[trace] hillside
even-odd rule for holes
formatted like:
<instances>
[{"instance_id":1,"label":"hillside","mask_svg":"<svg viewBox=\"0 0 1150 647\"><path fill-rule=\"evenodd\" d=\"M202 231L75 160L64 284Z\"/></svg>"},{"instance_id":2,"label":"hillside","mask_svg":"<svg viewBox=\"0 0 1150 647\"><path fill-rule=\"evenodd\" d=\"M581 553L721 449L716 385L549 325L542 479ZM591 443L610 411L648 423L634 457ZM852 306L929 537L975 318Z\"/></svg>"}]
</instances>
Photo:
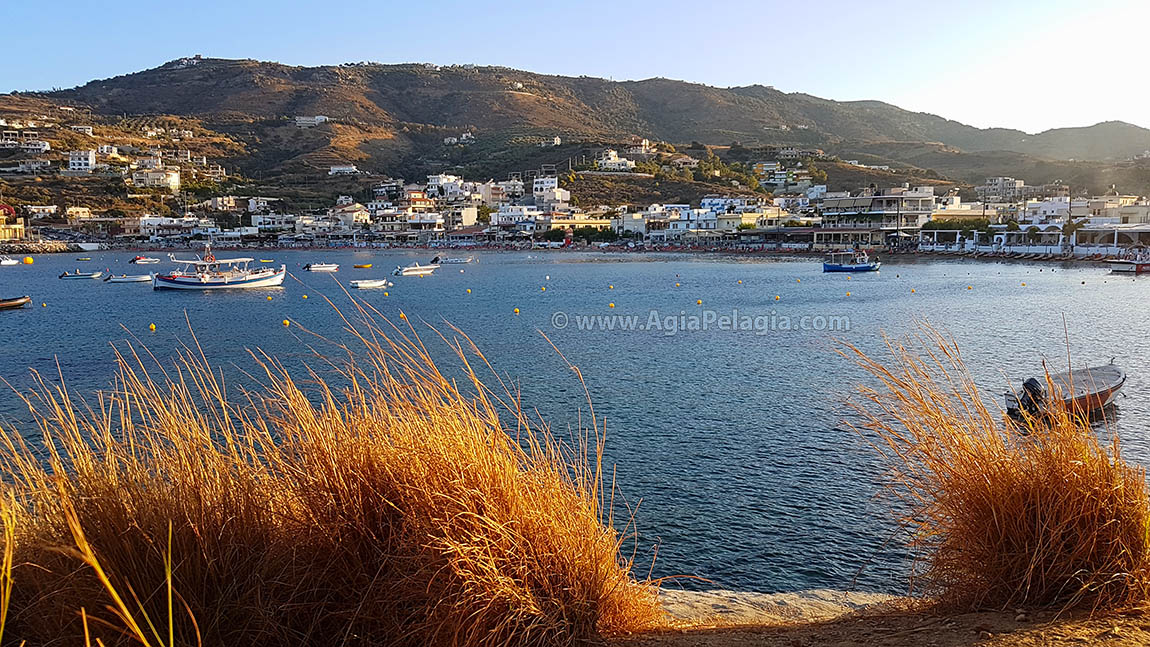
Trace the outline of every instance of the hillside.
<instances>
[{"instance_id":1,"label":"hillside","mask_svg":"<svg viewBox=\"0 0 1150 647\"><path fill-rule=\"evenodd\" d=\"M897 166L911 176L934 177L928 171L969 184L987 175L1033 173L1035 183L1056 179L1039 174L1062 170L1072 159L1110 166L1150 148L1150 130L1118 122L1032 134L1006 129L979 129L934 115L907 111L880 101L837 102L800 93L784 93L765 86L721 88L661 78L619 82L596 78L551 76L499 67L358 64L337 66L301 67L249 60L185 59L143 71L91 82L77 88L47 93L0 95L0 109L40 109L68 105L130 138L133 120L176 118L196 125L222 163L250 177L296 181L314 177L334 163L354 163L367 172L413 178L434 171L459 171L471 177L499 177L549 164L561 165L635 135L682 145L694 141L717 145L738 142L747 147L790 145L813 147ZM292 116L327 114L334 121L312 129L296 129ZM472 131L477 141L469 146L445 146L442 140ZM537 143L560 134L566 144L557 148L538 148ZM1137 181L1143 173L1117 173Z\"/></svg>"}]
</instances>

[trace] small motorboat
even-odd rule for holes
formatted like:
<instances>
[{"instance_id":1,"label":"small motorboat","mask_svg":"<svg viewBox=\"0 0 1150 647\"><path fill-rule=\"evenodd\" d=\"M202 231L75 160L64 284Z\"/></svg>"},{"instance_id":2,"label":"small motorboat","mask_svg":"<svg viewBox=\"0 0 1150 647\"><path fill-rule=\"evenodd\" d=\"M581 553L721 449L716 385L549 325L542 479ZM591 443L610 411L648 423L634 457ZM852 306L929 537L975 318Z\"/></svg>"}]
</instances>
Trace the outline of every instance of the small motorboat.
<instances>
[{"instance_id":1,"label":"small motorboat","mask_svg":"<svg viewBox=\"0 0 1150 647\"><path fill-rule=\"evenodd\" d=\"M152 257L136 256L128 262L134 264L157 264L161 262L161 259Z\"/></svg>"},{"instance_id":2,"label":"small motorboat","mask_svg":"<svg viewBox=\"0 0 1150 647\"><path fill-rule=\"evenodd\" d=\"M372 279L368 280L354 280L349 282L350 286L357 289L362 289L385 288L395 285L394 284L385 279Z\"/></svg>"},{"instance_id":3,"label":"small motorboat","mask_svg":"<svg viewBox=\"0 0 1150 647\"><path fill-rule=\"evenodd\" d=\"M397 266L393 273L396 276L422 276L431 274L440 266L436 264L425 265L413 264L408 266L402 267Z\"/></svg>"},{"instance_id":4,"label":"small motorboat","mask_svg":"<svg viewBox=\"0 0 1150 647\"><path fill-rule=\"evenodd\" d=\"M1087 415L1112 403L1126 381L1126 373L1111 360L1109 364L1092 367L1087 367L1050 375L1049 382L1053 385L1055 393L1065 408L1075 413ZM1047 385L1044 380L1032 377L1024 382L1020 393L1010 392L1005 395L1007 412L1012 418L1021 419L1024 413L1033 416L1041 415L1051 395L1047 393Z\"/></svg>"},{"instance_id":5,"label":"small motorboat","mask_svg":"<svg viewBox=\"0 0 1150 647\"><path fill-rule=\"evenodd\" d=\"M7 256L0 256L0 266L12 266L20 264L17 259L13 259Z\"/></svg>"},{"instance_id":6,"label":"small motorboat","mask_svg":"<svg viewBox=\"0 0 1150 647\"><path fill-rule=\"evenodd\" d=\"M74 273L67 272L67 271L59 275L59 279L98 279L102 277L104 272L98 271L87 273L81 272L77 269Z\"/></svg>"},{"instance_id":7,"label":"small motorboat","mask_svg":"<svg viewBox=\"0 0 1150 647\"><path fill-rule=\"evenodd\" d=\"M91 261L91 257L78 257L74 260L84 262Z\"/></svg>"},{"instance_id":8,"label":"small motorboat","mask_svg":"<svg viewBox=\"0 0 1150 647\"><path fill-rule=\"evenodd\" d=\"M876 271L880 269L881 263L877 260L871 260L865 251L857 250L858 251L830 252L823 264L823 272L859 272Z\"/></svg>"},{"instance_id":9,"label":"small motorboat","mask_svg":"<svg viewBox=\"0 0 1150 647\"><path fill-rule=\"evenodd\" d=\"M430 262L433 264L465 264L473 262L473 257L442 257L444 258L437 257Z\"/></svg>"},{"instance_id":10,"label":"small motorboat","mask_svg":"<svg viewBox=\"0 0 1150 647\"><path fill-rule=\"evenodd\" d=\"M274 259L259 259L259 262L262 263L273 263L274 261Z\"/></svg>"},{"instance_id":11,"label":"small motorboat","mask_svg":"<svg viewBox=\"0 0 1150 647\"><path fill-rule=\"evenodd\" d=\"M337 272L339 269L339 265L332 263L309 263L302 268L306 271L313 272Z\"/></svg>"},{"instance_id":12,"label":"small motorboat","mask_svg":"<svg viewBox=\"0 0 1150 647\"><path fill-rule=\"evenodd\" d=\"M357 264L353 265L354 268L361 269L369 269L373 267L373 263L368 263L364 264Z\"/></svg>"},{"instance_id":13,"label":"small motorboat","mask_svg":"<svg viewBox=\"0 0 1150 647\"><path fill-rule=\"evenodd\" d=\"M123 274L121 275L110 275L104 279L105 282L114 283L137 283L150 282L154 279L152 274L138 275L129 275Z\"/></svg>"},{"instance_id":14,"label":"small motorboat","mask_svg":"<svg viewBox=\"0 0 1150 647\"><path fill-rule=\"evenodd\" d=\"M0 310L5 309L14 309L23 307L31 301L31 296L22 296L20 297L10 298L4 299L0 299Z\"/></svg>"},{"instance_id":15,"label":"small motorboat","mask_svg":"<svg viewBox=\"0 0 1150 647\"><path fill-rule=\"evenodd\" d=\"M1114 260L1108 261L1110 270L1115 273L1132 273L1137 274L1150 272L1150 260L1137 260L1124 259L1120 260Z\"/></svg>"}]
</instances>

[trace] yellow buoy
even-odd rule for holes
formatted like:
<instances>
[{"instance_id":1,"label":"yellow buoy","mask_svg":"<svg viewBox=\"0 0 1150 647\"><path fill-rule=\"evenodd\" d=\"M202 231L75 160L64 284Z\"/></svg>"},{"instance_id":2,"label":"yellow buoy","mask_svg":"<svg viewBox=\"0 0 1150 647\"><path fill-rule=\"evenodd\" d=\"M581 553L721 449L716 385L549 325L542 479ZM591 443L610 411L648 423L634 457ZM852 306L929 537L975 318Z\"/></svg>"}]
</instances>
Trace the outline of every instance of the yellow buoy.
<instances>
[{"instance_id":1,"label":"yellow buoy","mask_svg":"<svg viewBox=\"0 0 1150 647\"><path fill-rule=\"evenodd\" d=\"M846 292L846 296L851 296L851 294L848 290L848 292Z\"/></svg>"},{"instance_id":2,"label":"yellow buoy","mask_svg":"<svg viewBox=\"0 0 1150 647\"><path fill-rule=\"evenodd\" d=\"M284 319L282 322L282 325L286 327L290 325L290 321L288 319Z\"/></svg>"},{"instance_id":3,"label":"yellow buoy","mask_svg":"<svg viewBox=\"0 0 1150 647\"><path fill-rule=\"evenodd\" d=\"M306 300L309 297L307 296L309 295L305 294L301 296L303 297L302 298Z\"/></svg>"},{"instance_id":4,"label":"yellow buoy","mask_svg":"<svg viewBox=\"0 0 1150 647\"><path fill-rule=\"evenodd\" d=\"M150 323L148 328L149 328L150 331L155 331L156 329L156 327L154 323Z\"/></svg>"},{"instance_id":5,"label":"yellow buoy","mask_svg":"<svg viewBox=\"0 0 1150 647\"><path fill-rule=\"evenodd\" d=\"M546 287L545 286L541 286L541 291L546 291Z\"/></svg>"},{"instance_id":6,"label":"yellow buoy","mask_svg":"<svg viewBox=\"0 0 1150 647\"><path fill-rule=\"evenodd\" d=\"M609 285L609 289L613 289L614 286L613 285Z\"/></svg>"},{"instance_id":7,"label":"yellow buoy","mask_svg":"<svg viewBox=\"0 0 1150 647\"><path fill-rule=\"evenodd\" d=\"M796 281L797 283L801 283L801 279L798 279L797 277Z\"/></svg>"},{"instance_id":8,"label":"yellow buoy","mask_svg":"<svg viewBox=\"0 0 1150 647\"><path fill-rule=\"evenodd\" d=\"M1022 287L1025 287L1027 283L1023 282L1021 284Z\"/></svg>"},{"instance_id":9,"label":"yellow buoy","mask_svg":"<svg viewBox=\"0 0 1150 647\"><path fill-rule=\"evenodd\" d=\"M519 308L515 308L514 311L515 314L518 315L520 314L520 310Z\"/></svg>"},{"instance_id":10,"label":"yellow buoy","mask_svg":"<svg viewBox=\"0 0 1150 647\"><path fill-rule=\"evenodd\" d=\"M676 283L675 286L676 287L680 287L680 283Z\"/></svg>"},{"instance_id":11,"label":"yellow buoy","mask_svg":"<svg viewBox=\"0 0 1150 647\"><path fill-rule=\"evenodd\" d=\"M272 299L272 295L271 297L270 295L265 298L269 301L273 300Z\"/></svg>"},{"instance_id":12,"label":"yellow buoy","mask_svg":"<svg viewBox=\"0 0 1150 647\"><path fill-rule=\"evenodd\" d=\"M466 291L467 294L470 294L472 291L469 287Z\"/></svg>"},{"instance_id":13,"label":"yellow buoy","mask_svg":"<svg viewBox=\"0 0 1150 647\"><path fill-rule=\"evenodd\" d=\"M46 303L42 303L42 307L46 307Z\"/></svg>"},{"instance_id":14,"label":"yellow buoy","mask_svg":"<svg viewBox=\"0 0 1150 647\"><path fill-rule=\"evenodd\" d=\"M913 288L910 290L912 294L915 293L915 289Z\"/></svg>"},{"instance_id":15,"label":"yellow buoy","mask_svg":"<svg viewBox=\"0 0 1150 647\"><path fill-rule=\"evenodd\" d=\"M846 278L846 280L851 280L851 276L848 275Z\"/></svg>"},{"instance_id":16,"label":"yellow buoy","mask_svg":"<svg viewBox=\"0 0 1150 647\"><path fill-rule=\"evenodd\" d=\"M742 284L743 282L742 280L738 280L737 282L738 284Z\"/></svg>"},{"instance_id":17,"label":"yellow buoy","mask_svg":"<svg viewBox=\"0 0 1150 647\"><path fill-rule=\"evenodd\" d=\"M776 301L780 300L781 297L778 295L776 295L775 298Z\"/></svg>"},{"instance_id":18,"label":"yellow buoy","mask_svg":"<svg viewBox=\"0 0 1150 647\"><path fill-rule=\"evenodd\" d=\"M614 308L615 306L616 305L612 302L613 303L609 303L609 308Z\"/></svg>"},{"instance_id":19,"label":"yellow buoy","mask_svg":"<svg viewBox=\"0 0 1150 647\"><path fill-rule=\"evenodd\" d=\"M406 320L406 316L402 311L399 316L400 318L401 319Z\"/></svg>"},{"instance_id":20,"label":"yellow buoy","mask_svg":"<svg viewBox=\"0 0 1150 647\"><path fill-rule=\"evenodd\" d=\"M29 256L27 256L23 258L23 264L27 265L31 265L34 261L33 257Z\"/></svg>"},{"instance_id":21,"label":"yellow buoy","mask_svg":"<svg viewBox=\"0 0 1150 647\"><path fill-rule=\"evenodd\" d=\"M973 289L972 286L968 285L967 288L968 290L972 290Z\"/></svg>"},{"instance_id":22,"label":"yellow buoy","mask_svg":"<svg viewBox=\"0 0 1150 647\"><path fill-rule=\"evenodd\" d=\"M385 297L389 296L389 292L386 291L383 293Z\"/></svg>"},{"instance_id":23,"label":"yellow buoy","mask_svg":"<svg viewBox=\"0 0 1150 647\"><path fill-rule=\"evenodd\" d=\"M696 301L697 306L698 305L701 305L702 303L701 299L700 299Z\"/></svg>"}]
</instances>

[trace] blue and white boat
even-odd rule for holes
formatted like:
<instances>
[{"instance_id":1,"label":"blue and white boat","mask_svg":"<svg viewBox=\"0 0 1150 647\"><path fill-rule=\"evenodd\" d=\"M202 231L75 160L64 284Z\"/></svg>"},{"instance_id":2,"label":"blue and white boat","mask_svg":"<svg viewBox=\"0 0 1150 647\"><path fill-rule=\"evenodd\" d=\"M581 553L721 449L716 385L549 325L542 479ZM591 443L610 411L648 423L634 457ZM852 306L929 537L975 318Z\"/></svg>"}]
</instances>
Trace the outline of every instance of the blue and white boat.
<instances>
[{"instance_id":1,"label":"blue and white boat","mask_svg":"<svg viewBox=\"0 0 1150 647\"><path fill-rule=\"evenodd\" d=\"M876 271L880 269L881 263L877 260L871 260L865 251L860 250L856 251L832 252L828 254L823 266L823 272L859 272Z\"/></svg>"},{"instance_id":2,"label":"blue and white boat","mask_svg":"<svg viewBox=\"0 0 1150 647\"><path fill-rule=\"evenodd\" d=\"M277 287L282 285L286 276L286 266L282 265L277 269L273 267L260 267L252 270L249 266L255 259L245 258L217 259L212 253L209 244L202 258L190 259L177 259L174 255L170 255L171 261L177 264L177 269L167 273L156 273L152 279L152 285L155 290L166 289L198 290Z\"/></svg>"}]
</instances>

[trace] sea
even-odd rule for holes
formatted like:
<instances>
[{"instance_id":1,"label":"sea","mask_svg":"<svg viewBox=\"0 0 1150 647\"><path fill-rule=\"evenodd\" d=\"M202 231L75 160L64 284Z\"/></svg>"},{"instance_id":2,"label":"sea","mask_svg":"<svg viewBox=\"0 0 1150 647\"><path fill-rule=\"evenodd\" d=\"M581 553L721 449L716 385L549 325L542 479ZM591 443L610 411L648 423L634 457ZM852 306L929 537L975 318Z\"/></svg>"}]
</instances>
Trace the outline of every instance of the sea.
<instances>
[{"instance_id":1,"label":"sea","mask_svg":"<svg viewBox=\"0 0 1150 647\"><path fill-rule=\"evenodd\" d=\"M196 342L234 387L250 386L254 349L276 356L294 373L323 367L316 350L348 338L337 309L359 298L405 329L410 324L440 361L453 362L449 346L439 337L469 336L503 382L562 439L587 423L590 405L606 434L605 466L615 481L616 518L633 520L634 530L625 547L639 577L669 577L668 586L772 592L819 588L905 593L913 559L897 520L899 505L885 489L886 466L852 428L859 388L875 381L838 352L846 342L884 359L886 340L901 340L927 323L953 336L987 401L1001 403L1004 391L1048 367L1116 362L1130 375L1104 432L1119 434L1127 460L1150 465L1150 353L1145 352L1150 279L1112 275L1103 266L892 257L874 273L823 274L818 258L674 253L539 251L475 251L472 264L443 266L428 278L390 276L395 266L431 260L428 250L262 251L256 254L287 266L290 275L282 288L207 292L153 291L150 285L58 280L60 272L77 270L135 274L167 268L171 264L132 266L128 252L93 252L86 262L72 254L36 255L34 264L0 268L0 298L31 295L31 306L0 313L0 391L0 421L36 440L19 393L31 388L33 371L92 401L114 379L114 348L143 347L162 365ZM342 290L350 279L389 278L396 284L385 290ZM309 262L340 263L340 272L325 275L301 270Z\"/></svg>"}]
</instances>

